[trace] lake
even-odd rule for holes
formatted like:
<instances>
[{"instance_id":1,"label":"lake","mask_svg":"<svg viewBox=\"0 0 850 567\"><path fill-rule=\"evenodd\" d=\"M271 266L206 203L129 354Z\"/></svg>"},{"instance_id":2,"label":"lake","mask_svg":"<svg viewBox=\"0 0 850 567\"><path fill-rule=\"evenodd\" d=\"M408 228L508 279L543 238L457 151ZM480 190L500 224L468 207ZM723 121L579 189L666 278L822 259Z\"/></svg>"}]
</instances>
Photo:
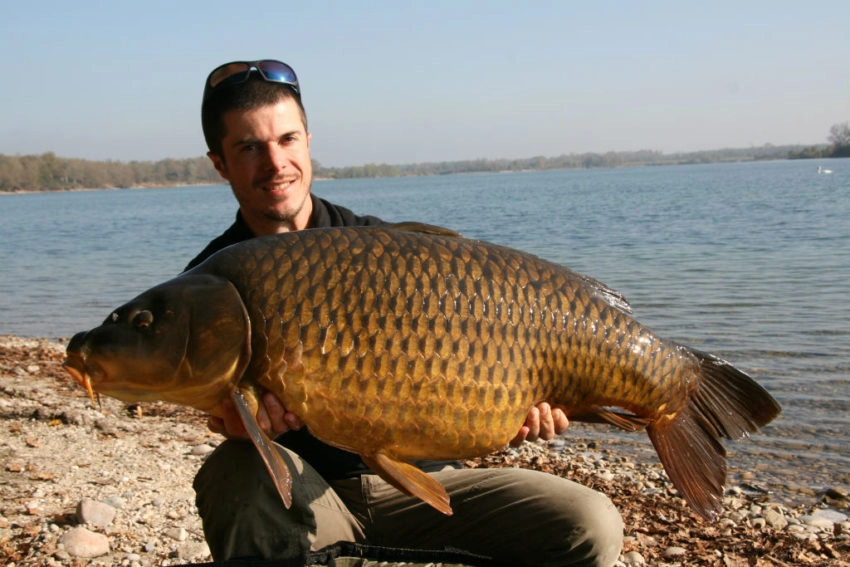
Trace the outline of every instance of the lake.
<instances>
[{"instance_id":1,"label":"lake","mask_svg":"<svg viewBox=\"0 0 850 567\"><path fill-rule=\"evenodd\" d=\"M797 492L798 488L850 488L850 349L850 159L839 159L556 171L314 182L314 193L358 212L396 221L415 220L450 227L469 236L523 249L590 275L621 291L630 301L636 318L662 336L721 356L757 378L783 405L783 415L747 442L728 444L731 471L757 470L757 482L771 490ZM0 334L60 338L97 325L114 308L140 292L179 273L189 260L232 222L237 207L228 187L223 186L93 191L0 196L0 260ZM631 452L653 459L649 444L635 435L622 437ZM572 431L608 438L611 430L575 424ZM835 172L819 176L818 164Z\"/></svg>"}]
</instances>

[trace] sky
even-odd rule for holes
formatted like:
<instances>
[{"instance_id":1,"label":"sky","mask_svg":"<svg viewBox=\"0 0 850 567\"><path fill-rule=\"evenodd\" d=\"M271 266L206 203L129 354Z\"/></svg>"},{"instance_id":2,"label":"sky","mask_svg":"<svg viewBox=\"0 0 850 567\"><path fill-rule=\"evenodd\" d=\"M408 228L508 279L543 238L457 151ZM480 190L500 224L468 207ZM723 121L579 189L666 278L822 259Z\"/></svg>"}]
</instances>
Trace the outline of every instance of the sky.
<instances>
[{"instance_id":1,"label":"sky","mask_svg":"<svg viewBox=\"0 0 850 567\"><path fill-rule=\"evenodd\" d=\"M314 1L122 0L88 1L0 0L0 154L22 155L52 152L61 157L123 161L197 157L206 153L200 126L200 100L206 75L219 64L233 60L280 59L293 66L299 77L312 135L311 156L326 168L378 163L397 164L474 159L521 158L591 152L653 150L668 153L755 146L826 143L831 125L850 121L850 3L846 0L621 2L599 1Z\"/></svg>"}]
</instances>

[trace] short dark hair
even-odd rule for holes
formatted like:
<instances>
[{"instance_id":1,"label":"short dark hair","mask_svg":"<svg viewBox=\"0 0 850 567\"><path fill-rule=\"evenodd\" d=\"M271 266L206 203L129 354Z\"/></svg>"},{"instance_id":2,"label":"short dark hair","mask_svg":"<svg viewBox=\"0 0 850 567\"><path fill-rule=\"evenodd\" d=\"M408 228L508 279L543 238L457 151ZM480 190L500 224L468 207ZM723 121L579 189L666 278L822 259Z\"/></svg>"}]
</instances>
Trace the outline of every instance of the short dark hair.
<instances>
[{"instance_id":1,"label":"short dark hair","mask_svg":"<svg viewBox=\"0 0 850 567\"><path fill-rule=\"evenodd\" d=\"M287 85L266 81L254 71L246 81L234 84L222 85L210 94L202 103L201 116L203 133L210 152L223 158L222 146L221 142L227 134L223 119L225 113L232 110L249 110L263 106L275 104L287 98L295 100L300 110L305 132L307 128L307 119L300 95Z\"/></svg>"}]
</instances>

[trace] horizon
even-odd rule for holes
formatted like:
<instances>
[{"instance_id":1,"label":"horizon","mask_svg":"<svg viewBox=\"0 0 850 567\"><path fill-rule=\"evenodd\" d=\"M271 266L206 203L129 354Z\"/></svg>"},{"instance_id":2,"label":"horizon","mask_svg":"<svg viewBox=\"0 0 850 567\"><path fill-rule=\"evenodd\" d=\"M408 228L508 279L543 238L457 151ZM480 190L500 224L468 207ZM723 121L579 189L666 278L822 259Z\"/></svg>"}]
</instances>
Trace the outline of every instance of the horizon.
<instances>
[{"instance_id":1,"label":"horizon","mask_svg":"<svg viewBox=\"0 0 850 567\"><path fill-rule=\"evenodd\" d=\"M544 159L555 159L562 157L593 155L603 156L607 154L629 154L645 152L660 153L663 157L684 156L695 154L708 154L720 152L744 152L748 150L763 149L768 148L779 151L818 146L829 147L829 143L825 142L816 144L802 144L796 143L778 145L768 142L758 146L712 148L690 152L663 152L659 150L646 149L622 151L618 150L607 150L598 152L582 151L572 152L568 154L500 157L482 157L440 160L439 162L375 163L350 164L339 166L325 166L313 156L313 162L319 162L321 167L325 169L335 169L351 167L355 168L370 165L398 167L424 165L435 163L453 163L483 160L487 162L510 161L519 161L533 159L540 157ZM105 163L109 161L128 164L132 162L149 163L168 160L183 160L208 159L207 154L183 157L165 157L147 160L93 160L71 156L60 155L50 149L38 154L23 154L11 155L0 152L0 156L11 157L25 157L30 156L37 157L52 153L58 159L91 161L97 163ZM816 159L831 159L825 157Z\"/></svg>"},{"instance_id":2,"label":"horizon","mask_svg":"<svg viewBox=\"0 0 850 567\"><path fill-rule=\"evenodd\" d=\"M154 0L144 5L49 2L51 18L44 18L44 4L18 3L5 6L0 29L0 56L7 78L0 94L0 153L11 156L53 153L62 158L121 162L196 158L207 153L200 127L200 99L205 75L218 64L237 59L277 58L291 64L298 73L310 122L312 157L327 169L373 164L407 164L593 153L655 151L666 155L765 146L809 146L826 144L831 125L850 120L850 74L841 71L850 42L844 26L850 19L850 3L835 1L721 3L687 6L672 2L583 5L538 0L530 3L437 1L417 7L379 1L356 6L334 1L286 8L272 1L249 2L235 19L230 4L219 1L173 3Z\"/></svg>"}]
</instances>

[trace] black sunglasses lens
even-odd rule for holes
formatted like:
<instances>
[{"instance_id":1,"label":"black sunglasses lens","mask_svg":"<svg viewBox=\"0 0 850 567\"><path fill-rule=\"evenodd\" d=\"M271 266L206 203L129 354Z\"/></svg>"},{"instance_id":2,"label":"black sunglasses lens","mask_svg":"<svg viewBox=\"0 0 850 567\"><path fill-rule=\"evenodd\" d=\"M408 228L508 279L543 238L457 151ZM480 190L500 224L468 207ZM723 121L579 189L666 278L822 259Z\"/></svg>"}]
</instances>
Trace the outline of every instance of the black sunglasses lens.
<instances>
[{"instance_id":1,"label":"black sunglasses lens","mask_svg":"<svg viewBox=\"0 0 850 567\"><path fill-rule=\"evenodd\" d=\"M256 66L264 76L266 80L290 84L297 89L298 81L293 69L287 65L281 62L272 60L264 60L256 63Z\"/></svg>"},{"instance_id":2,"label":"black sunglasses lens","mask_svg":"<svg viewBox=\"0 0 850 567\"><path fill-rule=\"evenodd\" d=\"M243 62L235 62L223 65L212 72L209 77L207 87L211 89L215 88L221 84L222 82L235 76L241 74L240 81L251 71L251 65Z\"/></svg>"}]
</instances>

